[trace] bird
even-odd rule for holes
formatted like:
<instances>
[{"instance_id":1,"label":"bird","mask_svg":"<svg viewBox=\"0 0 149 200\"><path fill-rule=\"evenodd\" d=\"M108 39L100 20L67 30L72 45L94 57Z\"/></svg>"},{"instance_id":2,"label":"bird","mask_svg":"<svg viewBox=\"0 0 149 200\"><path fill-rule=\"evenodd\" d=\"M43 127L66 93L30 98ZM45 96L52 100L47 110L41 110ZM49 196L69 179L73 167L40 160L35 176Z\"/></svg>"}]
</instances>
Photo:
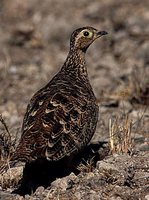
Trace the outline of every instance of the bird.
<instances>
[{"instance_id":1,"label":"bird","mask_svg":"<svg viewBox=\"0 0 149 200\"><path fill-rule=\"evenodd\" d=\"M85 58L85 55L88 47L98 38L108 33L105 31L99 31L92 27L84 27L76 29L71 35L70 40L70 49L66 60L56 75L42 88L33 95L27 107L23 121L21 138L10 160L17 160L30 163L35 160L45 158L49 161L57 161L76 154L87 146L95 132L98 119L99 109L96 98L89 80Z\"/></svg>"}]
</instances>

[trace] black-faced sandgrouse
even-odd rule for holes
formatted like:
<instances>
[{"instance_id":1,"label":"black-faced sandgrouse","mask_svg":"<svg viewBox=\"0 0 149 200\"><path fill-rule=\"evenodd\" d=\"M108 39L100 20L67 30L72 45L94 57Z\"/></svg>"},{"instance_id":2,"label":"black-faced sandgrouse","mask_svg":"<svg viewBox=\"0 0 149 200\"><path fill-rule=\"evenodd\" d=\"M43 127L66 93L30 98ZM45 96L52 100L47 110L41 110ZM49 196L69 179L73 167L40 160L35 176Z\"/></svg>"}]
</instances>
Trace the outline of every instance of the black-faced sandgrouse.
<instances>
[{"instance_id":1,"label":"black-faced sandgrouse","mask_svg":"<svg viewBox=\"0 0 149 200\"><path fill-rule=\"evenodd\" d=\"M85 60L85 55L86 51L93 41L108 33L104 31L99 31L91 27L84 27L76 30L72 33L70 41L70 50L67 58L64 64L60 70L52 79L48 84L37 92L35 94L30 101L24 119L22 129L22 135L16 151L12 157L12 160L19 160L27 162L30 162L39 158L45 158L51 161L56 161L74 154L83 149L90 141L95 131L98 118L98 106L96 102L96 99L89 81Z\"/></svg>"}]
</instances>

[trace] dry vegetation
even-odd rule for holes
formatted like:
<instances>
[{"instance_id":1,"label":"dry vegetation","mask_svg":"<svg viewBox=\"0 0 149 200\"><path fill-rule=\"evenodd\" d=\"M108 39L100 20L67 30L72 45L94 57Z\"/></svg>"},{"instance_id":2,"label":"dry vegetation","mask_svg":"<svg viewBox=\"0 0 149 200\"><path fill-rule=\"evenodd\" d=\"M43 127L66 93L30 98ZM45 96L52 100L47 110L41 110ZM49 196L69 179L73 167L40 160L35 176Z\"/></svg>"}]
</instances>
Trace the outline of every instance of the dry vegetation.
<instances>
[{"instance_id":1,"label":"dry vegetation","mask_svg":"<svg viewBox=\"0 0 149 200\"><path fill-rule=\"evenodd\" d=\"M126 117L123 119L119 117L117 117L112 123L112 121L110 118L109 125L110 143L110 148L113 154L114 153L119 153L117 154L123 153L127 153L131 152L133 147L132 134L132 123L128 116L124 116Z\"/></svg>"}]
</instances>

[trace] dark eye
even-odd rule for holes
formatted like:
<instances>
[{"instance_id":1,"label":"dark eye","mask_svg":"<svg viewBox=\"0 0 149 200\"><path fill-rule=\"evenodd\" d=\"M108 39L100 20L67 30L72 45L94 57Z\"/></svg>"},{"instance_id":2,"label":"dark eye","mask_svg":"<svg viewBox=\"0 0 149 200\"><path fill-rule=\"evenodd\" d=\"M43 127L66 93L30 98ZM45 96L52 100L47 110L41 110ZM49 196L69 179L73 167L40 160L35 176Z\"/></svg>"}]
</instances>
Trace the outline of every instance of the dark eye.
<instances>
[{"instance_id":1,"label":"dark eye","mask_svg":"<svg viewBox=\"0 0 149 200\"><path fill-rule=\"evenodd\" d=\"M89 36L89 32L87 31L86 31L83 33L85 37Z\"/></svg>"}]
</instances>

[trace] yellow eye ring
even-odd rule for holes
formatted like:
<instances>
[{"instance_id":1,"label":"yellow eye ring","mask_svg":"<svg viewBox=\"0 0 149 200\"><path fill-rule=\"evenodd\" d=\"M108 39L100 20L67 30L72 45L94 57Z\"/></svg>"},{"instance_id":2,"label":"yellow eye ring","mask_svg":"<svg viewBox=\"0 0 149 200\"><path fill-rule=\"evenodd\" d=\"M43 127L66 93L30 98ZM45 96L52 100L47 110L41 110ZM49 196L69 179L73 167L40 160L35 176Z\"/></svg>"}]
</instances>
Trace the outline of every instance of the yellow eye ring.
<instances>
[{"instance_id":1,"label":"yellow eye ring","mask_svg":"<svg viewBox=\"0 0 149 200\"><path fill-rule=\"evenodd\" d=\"M93 34L91 31L86 30L84 31L83 32L83 36L87 38L91 38Z\"/></svg>"}]
</instances>

